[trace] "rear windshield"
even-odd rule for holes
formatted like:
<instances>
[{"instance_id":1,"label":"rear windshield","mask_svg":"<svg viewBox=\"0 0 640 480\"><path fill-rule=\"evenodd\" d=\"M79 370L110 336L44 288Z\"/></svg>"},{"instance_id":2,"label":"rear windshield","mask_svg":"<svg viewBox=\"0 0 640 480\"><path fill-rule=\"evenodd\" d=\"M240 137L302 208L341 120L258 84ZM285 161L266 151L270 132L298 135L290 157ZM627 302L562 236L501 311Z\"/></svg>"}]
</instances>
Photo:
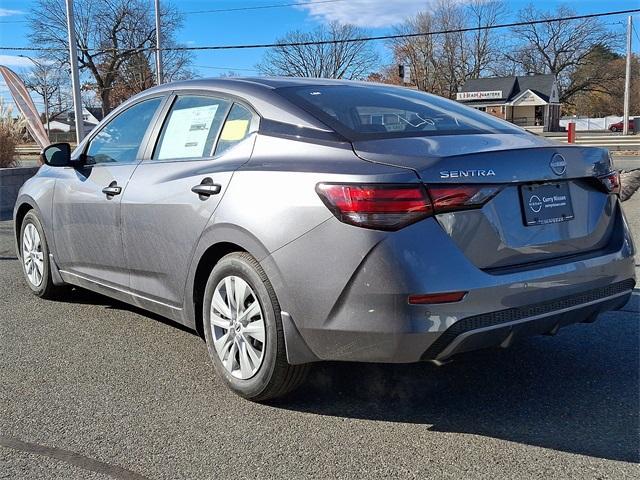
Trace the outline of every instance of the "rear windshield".
<instances>
[{"instance_id":1,"label":"rear windshield","mask_svg":"<svg viewBox=\"0 0 640 480\"><path fill-rule=\"evenodd\" d=\"M408 88L390 87L375 85L358 86L344 85L285 87L277 89L280 94L307 111L350 140L360 140L384 138L466 134L522 133L522 131L508 123L492 116L443 98Z\"/></svg>"}]
</instances>

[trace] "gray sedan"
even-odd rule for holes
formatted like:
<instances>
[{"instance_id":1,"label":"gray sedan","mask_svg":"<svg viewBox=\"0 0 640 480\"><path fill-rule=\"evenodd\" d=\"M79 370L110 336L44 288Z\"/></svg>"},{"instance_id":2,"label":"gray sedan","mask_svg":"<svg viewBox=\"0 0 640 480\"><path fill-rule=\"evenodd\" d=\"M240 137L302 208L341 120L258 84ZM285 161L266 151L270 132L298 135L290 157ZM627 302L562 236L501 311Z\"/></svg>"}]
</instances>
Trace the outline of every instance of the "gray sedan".
<instances>
[{"instance_id":1,"label":"gray sedan","mask_svg":"<svg viewBox=\"0 0 640 480\"><path fill-rule=\"evenodd\" d=\"M22 187L14 212L17 245L28 288L43 298L67 296L70 286L86 288L157 313L202 333L215 368L231 389L246 398L262 401L287 393L302 382L310 363L323 360L444 363L458 353L493 346L507 346L526 334L553 333L568 323L594 321L599 313L625 305L634 286L634 248L618 196L621 185L605 149L556 145L492 116L422 92L384 85L312 79L246 79L190 80L149 89L114 110L72 153L68 144L54 144L43 150L44 167Z\"/></svg>"}]
</instances>

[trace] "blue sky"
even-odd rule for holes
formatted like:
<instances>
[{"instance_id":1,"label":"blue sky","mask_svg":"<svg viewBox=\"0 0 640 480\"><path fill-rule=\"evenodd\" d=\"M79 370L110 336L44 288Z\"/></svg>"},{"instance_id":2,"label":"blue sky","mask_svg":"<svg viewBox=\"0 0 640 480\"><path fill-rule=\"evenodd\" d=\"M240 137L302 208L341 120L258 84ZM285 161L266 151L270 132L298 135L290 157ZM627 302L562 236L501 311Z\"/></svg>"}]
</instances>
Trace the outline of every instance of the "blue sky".
<instances>
[{"instance_id":1,"label":"blue sky","mask_svg":"<svg viewBox=\"0 0 640 480\"><path fill-rule=\"evenodd\" d=\"M173 4L185 13L185 26L178 34L178 41L189 46L272 42L289 31L294 29L307 30L332 20L355 23L376 35L390 32L395 24L403 18L421 9L429 8L430 0L343 0L300 7L288 7L243 11L191 14L187 12L211 9L220 9L291 3L296 0L225 0L217 1L195 0L174 0ZM200 76L216 76L228 69L242 74L253 75L258 72L252 71L263 55L263 50L235 50L231 51L208 51L196 52L194 68ZM0 46L26 46L29 42L29 32L26 24L22 22L33 3L29 0L0 0ZM568 4L580 14L640 7L640 0L574 0ZM24 70L27 60L16 58L17 52L0 51L0 63L8 66L19 73ZM509 0L508 4L511 18L506 21L513 19L518 9L529 4L531 0ZM550 0L536 0L535 4L537 8L553 10L561 2ZM625 17L609 17L604 20L609 24L624 23ZM634 16L636 29L640 32L640 16ZM0 83L0 96L7 96L6 87ZM383 57L385 53L384 42L379 42L379 48ZM639 42L634 36L634 50L638 52ZM624 47L624 38L622 34L620 48ZM151 9L154 0L148 0ZM618 25L619 30L623 32L623 25Z\"/></svg>"}]
</instances>

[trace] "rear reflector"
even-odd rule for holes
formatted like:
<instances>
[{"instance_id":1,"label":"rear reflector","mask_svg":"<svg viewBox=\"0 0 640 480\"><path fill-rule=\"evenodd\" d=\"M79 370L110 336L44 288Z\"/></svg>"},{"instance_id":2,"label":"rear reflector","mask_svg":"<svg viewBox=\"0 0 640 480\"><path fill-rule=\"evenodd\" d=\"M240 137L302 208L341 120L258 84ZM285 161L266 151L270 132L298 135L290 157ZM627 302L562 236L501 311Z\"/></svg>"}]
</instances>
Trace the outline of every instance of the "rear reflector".
<instances>
[{"instance_id":1,"label":"rear reflector","mask_svg":"<svg viewBox=\"0 0 640 480\"><path fill-rule=\"evenodd\" d=\"M620 174L616 171L614 171L604 176L599 177L600 182L601 182L609 193L620 194L621 188Z\"/></svg>"},{"instance_id":2,"label":"rear reflector","mask_svg":"<svg viewBox=\"0 0 640 480\"><path fill-rule=\"evenodd\" d=\"M366 228L385 230L397 230L412 223L435 214L464 209L479 208L499 192L500 187L493 185L433 185L426 187L422 184L343 184L321 183L316 186L317 193L325 204L339 220L345 223Z\"/></svg>"},{"instance_id":3,"label":"rear reflector","mask_svg":"<svg viewBox=\"0 0 640 480\"><path fill-rule=\"evenodd\" d=\"M408 298L408 303L413 305L428 304L435 304L457 302L463 299L467 292L448 292L446 293L428 294L410 295Z\"/></svg>"}]
</instances>

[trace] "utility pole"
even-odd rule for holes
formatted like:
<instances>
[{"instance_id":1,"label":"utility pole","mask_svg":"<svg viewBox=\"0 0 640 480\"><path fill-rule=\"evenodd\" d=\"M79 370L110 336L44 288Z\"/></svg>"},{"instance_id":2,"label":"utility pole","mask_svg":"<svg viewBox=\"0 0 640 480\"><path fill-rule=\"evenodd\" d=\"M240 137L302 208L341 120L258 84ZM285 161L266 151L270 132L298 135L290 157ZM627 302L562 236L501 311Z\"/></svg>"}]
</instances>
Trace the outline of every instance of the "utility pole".
<instances>
[{"instance_id":1,"label":"utility pole","mask_svg":"<svg viewBox=\"0 0 640 480\"><path fill-rule=\"evenodd\" d=\"M161 45L161 30L160 13L160 9L159 0L155 0L155 17L156 39L155 57L156 59L156 79L157 85L163 84L162 56Z\"/></svg>"},{"instance_id":2,"label":"utility pole","mask_svg":"<svg viewBox=\"0 0 640 480\"><path fill-rule=\"evenodd\" d=\"M77 59L77 52L75 34L75 26L73 12L73 0L66 0L66 7L69 49L73 98L75 121L77 143L80 143L84 137L84 123L82 113L82 108L80 90L79 75Z\"/></svg>"},{"instance_id":3,"label":"utility pole","mask_svg":"<svg viewBox=\"0 0 640 480\"><path fill-rule=\"evenodd\" d=\"M630 92L631 63L632 34L632 16L629 15L627 25L627 45L626 68L625 82L624 99L623 126L623 135L629 135L629 114Z\"/></svg>"},{"instance_id":4,"label":"utility pole","mask_svg":"<svg viewBox=\"0 0 640 480\"><path fill-rule=\"evenodd\" d=\"M47 81L47 68L42 64L36 61L29 56L23 54L18 56L26 58L29 60L38 68L42 70L43 76L43 98L45 111L46 131L48 137L50 134L50 129L49 106L48 90Z\"/></svg>"}]
</instances>

